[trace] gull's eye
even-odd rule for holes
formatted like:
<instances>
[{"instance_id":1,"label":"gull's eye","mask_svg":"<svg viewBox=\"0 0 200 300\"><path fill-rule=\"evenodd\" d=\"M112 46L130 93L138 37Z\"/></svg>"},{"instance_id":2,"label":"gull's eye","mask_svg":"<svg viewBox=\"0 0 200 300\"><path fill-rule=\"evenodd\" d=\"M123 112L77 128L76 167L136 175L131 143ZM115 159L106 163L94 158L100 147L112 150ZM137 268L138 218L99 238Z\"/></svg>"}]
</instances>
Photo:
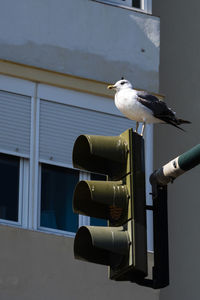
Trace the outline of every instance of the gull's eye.
<instances>
[{"instance_id":1,"label":"gull's eye","mask_svg":"<svg viewBox=\"0 0 200 300\"><path fill-rule=\"evenodd\" d=\"M127 81L123 81L122 80L121 85L124 85L126 82Z\"/></svg>"}]
</instances>

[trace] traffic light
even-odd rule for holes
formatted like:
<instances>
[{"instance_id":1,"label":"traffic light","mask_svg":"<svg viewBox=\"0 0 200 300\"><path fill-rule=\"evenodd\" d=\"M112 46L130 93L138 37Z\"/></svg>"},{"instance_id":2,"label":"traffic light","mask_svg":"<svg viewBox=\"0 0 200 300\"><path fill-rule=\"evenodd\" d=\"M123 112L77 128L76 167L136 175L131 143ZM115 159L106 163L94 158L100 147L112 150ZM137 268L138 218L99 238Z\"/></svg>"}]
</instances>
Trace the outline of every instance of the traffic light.
<instances>
[{"instance_id":1,"label":"traffic light","mask_svg":"<svg viewBox=\"0 0 200 300\"><path fill-rule=\"evenodd\" d=\"M75 142L73 150L73 163L74 167L91 172L107 175L107 181L89 181L91 180L80 181L75 188L73 200L73 208L74 212L88 216L108 220L108 227L96 226L84 226L80 227L75 237L74 244L74 252L75 258L95 263L109 266L109 279L122 280L139 281L147 275L147 252L145 194L145 176L144 153L144 139L130 128L118 136L108 136L80 135Z\"/></svg>"}]
</instances>

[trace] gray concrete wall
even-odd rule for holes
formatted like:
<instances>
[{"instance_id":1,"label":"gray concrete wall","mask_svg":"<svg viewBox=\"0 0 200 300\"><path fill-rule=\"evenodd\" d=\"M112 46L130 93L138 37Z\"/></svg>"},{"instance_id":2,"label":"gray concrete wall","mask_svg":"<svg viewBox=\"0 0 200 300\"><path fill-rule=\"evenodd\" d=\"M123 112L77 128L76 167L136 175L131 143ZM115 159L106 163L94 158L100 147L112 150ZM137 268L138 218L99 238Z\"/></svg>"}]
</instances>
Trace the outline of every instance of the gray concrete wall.
<instances>
[{"instance_id":1,"label":"gray concrete wall","mask_svg":"<svg viewBox=\"0 0 200 300\"><path fill-rule=\"evenodd\" d=\"M116 300L126 299L147 300L157 300L160 292L148 288L144 288L132 283L110 281L107 277L107 267L87 263L74 260L73 255L73 239L65 237L9 227L0 225L0 239L1 243L0 252L0 299L3 300L41 300L46 299L53 300L57 299L62 300L68 299L73 300L85 299L90 300L115 299Z\"/></svg>"},{"instance_id":2,"label":"gray concrete wall","mask_svg":"<svg viewBox=\"0 0 200 300\"><path fill-rule=\"evenodd\" d=\"M186 130L185 133L169 126L155 126L155 167L160 166L168 161L199 143L199 125L200 103L199 89L200 67L200 45L199 32L200 28L199 17L200 2L196 0L191 3L185 0L181 1L167 1L153 0L153 13L161 17L161 46L160 69L160 92L166 94L166 101L177 113L181 117L192 121L191 125L183 126ZM170 286L162 290L160 296L160 300L186 300L190 299L195 300L199 299L199 294L200 278L199 274L200 266L200 236L199 232L200 226L200 219L199 215L200 207L200 187L199 183L200 177L200 167L196 167L176 180L173 185L169 185L169 241L170 263Z\"/></svg>"},{"instance_id":3,"label":"gray concrete wall","mask_svg":"<svg viewBox=\"0 0 200 300\"><path fill-rule=\"evenodd\" d=\"M137 87L144 88L157 92L158 86L159 46L159 18L124 9L87 0L56 0L58 1L50 0L4 0L1 1L0 20L0 58L38 67L98 80L103 81L112 82L118 80L123 76L129 78Z\"/></svg>"}]
</instances>

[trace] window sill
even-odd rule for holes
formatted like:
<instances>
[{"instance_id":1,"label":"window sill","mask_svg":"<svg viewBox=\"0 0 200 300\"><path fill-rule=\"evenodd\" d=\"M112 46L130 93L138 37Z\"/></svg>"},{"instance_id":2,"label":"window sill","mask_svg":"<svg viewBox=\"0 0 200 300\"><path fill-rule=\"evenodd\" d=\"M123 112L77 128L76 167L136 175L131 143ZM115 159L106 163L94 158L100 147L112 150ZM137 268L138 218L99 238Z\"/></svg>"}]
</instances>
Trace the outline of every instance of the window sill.
<instances>
[{"instance_id":1,"label":"window sill","mask_svg":"<svg viewBox=\"0 0 200 300\"><path fill-rule=\"evenodd\" d=\"M22 224L19 222L17 222L9 220L4 219L0 219L0 225L7 226L15 227L20 228L22 228Z\"/></svg>"},{"instance_id":2,"label":"window sill","mask_svg":"<svg viewBox=\"0 0 200 300\"><path fill-rule=\"evenodd\" d=\"M39 226L37 230L36 231L48 234L58 235L59 236L64 236L72 238L74 238L76 233L72 232L65 231L56 229L50 228Z\"/></svg>"},{"instance_id":3,"label":"window sill","mask_svg":"<svg viewBox=\"0 0 200 300\"><path fill-rule=\"evenodd\" d=\"M136 12L148 15L152 15L152 13L145 11L145 10L133 7L126 6L112 2L113 1L97 0L91 0L91 1L100 3L111 6L118 7L124 9L130 10Z\"/></svg>"}]
</instances>

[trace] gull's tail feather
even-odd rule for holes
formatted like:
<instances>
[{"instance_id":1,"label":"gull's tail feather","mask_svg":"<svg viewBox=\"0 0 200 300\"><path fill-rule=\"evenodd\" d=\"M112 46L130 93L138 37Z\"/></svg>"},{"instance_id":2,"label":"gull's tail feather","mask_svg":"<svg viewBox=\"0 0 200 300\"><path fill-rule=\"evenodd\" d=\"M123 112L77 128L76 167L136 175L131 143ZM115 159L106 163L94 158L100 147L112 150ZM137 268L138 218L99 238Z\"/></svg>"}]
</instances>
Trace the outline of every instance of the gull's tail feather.
<instances>
[{"instance_id":1,"label":"gull's tail feather","mask_svg":"<svg viewBox=\"0 0 200 300\"><path fill-rule=\"evenodd\" d=\"M175 127L183 131L185 131L184 129L177 125L185 124L189 124L192 122L185 120L176 118L176 117L168 115L169 116L162 116L159 118L168 124L170 124Z\"/></svg>"},{"instance_id":2,"label":"gull's tail feather","mask_svg":"<svg viewBox=\"0 0 200 300\"><path fill-rule=\"evenodd\" d=\"M179 126L177 125L186 124L191 124L191 122L186 120L180 119L175 118L175 119L170 120L166 120L166 123L170 124L181 130L185 132L185 130Z\"/></svg>"},{"instance_id":3,"label":"gull's tail feather","mask_svg":"<svg viewBox=\"0 0 200 300\"><path fill-rule=\"evenodd\" d=\"M191 122L186 120L180 119L176 120L178 121L178 125L185 124L191 124Z\"/></svg>"},{"instance_id":4,"label":"gull's tail feather","mask_svg":"<svg viewBox=\"0 0 200 300\"><path fill-rule=\"evenodd\" d=\"M185 132L185 130L179 126L177 125L181 125L179 123L175 123L170 121L165 122Z\"/></svg>"}]
</instances>

